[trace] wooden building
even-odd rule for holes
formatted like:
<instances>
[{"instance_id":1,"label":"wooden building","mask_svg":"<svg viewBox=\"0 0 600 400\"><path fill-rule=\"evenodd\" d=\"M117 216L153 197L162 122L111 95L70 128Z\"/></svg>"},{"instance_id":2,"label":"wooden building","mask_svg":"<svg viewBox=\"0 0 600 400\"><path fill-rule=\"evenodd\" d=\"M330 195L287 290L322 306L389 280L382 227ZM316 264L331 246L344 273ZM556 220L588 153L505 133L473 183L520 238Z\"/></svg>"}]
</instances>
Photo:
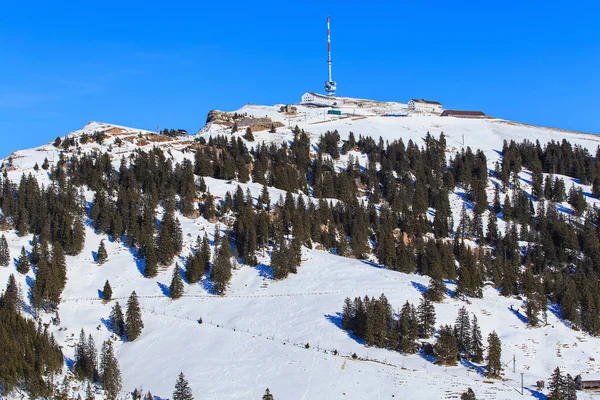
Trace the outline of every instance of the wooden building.
<instances>
[{"instance_id":1,"label":"wooden building","mask_svg":"<svg viewBox=\"0 0 600 400\"><path fill-rule=\"evenodd\" d=\"M469 118L484 118L486 117L484 113L480 111L474 111L452 110L444 110L441 115L443 117Z\"/></svg>"},{"instance_id":2,"label":"wooden building","mask_svg":"<svg viewBox=\"0 0 600 400\"><path fill-rule=\"evenodd\" d=\"M575 377L576 388L579 390L600 390L600 373L585 373Z\"/></svg>"}]
</instances>

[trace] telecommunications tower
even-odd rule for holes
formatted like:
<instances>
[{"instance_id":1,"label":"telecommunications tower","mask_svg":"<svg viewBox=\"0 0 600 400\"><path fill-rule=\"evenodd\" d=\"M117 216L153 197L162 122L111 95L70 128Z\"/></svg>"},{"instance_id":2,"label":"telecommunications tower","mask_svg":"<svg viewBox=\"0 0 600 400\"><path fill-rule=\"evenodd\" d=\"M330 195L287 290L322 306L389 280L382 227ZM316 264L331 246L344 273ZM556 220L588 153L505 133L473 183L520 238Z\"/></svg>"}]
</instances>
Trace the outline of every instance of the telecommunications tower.
<instances>
[{"instance_id":1,"label":"telecommunications tower","mask_svg":"<svg viewBox=\"0 0 600 400\"><path fill-rule=\"evenodd\" d=\"M331 50L330 27L330 17L327 17L327 34L328 56L328 81L325 82L325 90L328 96L333 96L336 91L336 83L332 79L332 69Z\"/></svg>"}]
</instances>

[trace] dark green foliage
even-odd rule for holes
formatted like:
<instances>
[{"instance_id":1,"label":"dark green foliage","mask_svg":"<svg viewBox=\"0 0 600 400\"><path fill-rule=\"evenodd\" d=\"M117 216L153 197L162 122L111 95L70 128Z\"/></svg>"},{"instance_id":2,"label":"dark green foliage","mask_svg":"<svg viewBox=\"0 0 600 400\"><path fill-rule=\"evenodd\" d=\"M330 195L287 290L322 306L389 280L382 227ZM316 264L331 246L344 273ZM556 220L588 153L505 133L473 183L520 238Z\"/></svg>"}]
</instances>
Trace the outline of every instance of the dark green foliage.
<instances>
[{"instance_id":1,"label":"dark green foliage","mask_svg":"<svg viewBox=\"0 0 600 400\"><path fill-rule=\"evenodd\" d=\"M21 307L21 299L18 286L17 285L16 280L13 274L10 274L7 284L6 289L4 293L0 293L0 308L11 312L15 313L19 311Z\"/></svg>"},{"instance_id":2,"label":"dark green foliage","mask_svg":"<svg viewBox=\"0 0 600 400\"><path fill-rule=\"evenodd\" d=\"M432 278L429 285L426 294L425 292L425 297L434 302L439 302L445 297L447 289L442 279L440 278Z\"/></svg>"},{"instance_id":3,"label":"dark green foliage","mask_svg":"<svg viewBox=\"0 0 600 400\"><path fill-rule=\"evenodd\" d=\"M189 386L188 382L185 377L182 371L179 375L175 385L175 388L173 393L172 400L193 400L193 396L191 388Z\"/></svg>"},{"instance_id":4,"label":"dark green foliage","mask_svg":"<svg viewBox=\"0 0 600 400\"><path fill-rule=\"evenodd\" d=\"M53 336L44 329L38 329L33 321L22 316L6 305L3 299L0 308L0 352L3 356L0 365L0 383L4 396L14 392L18 387L32 398L44 397L48 398L52 396L52 388L44 379L44 375L57 374L63 369L63 355Z\"/></svg>"},{"instance_id":5,"label":"dark green foliage","mask_svg":"<svg viewBox=\"0 0 600 400\"><path fill-rule=\"evenodd\" d=\"M253 142L255 139L252 131L250 127L247 127L244 135L243 136L244 139L250 142Z\"/></svg>"},{"instance_id":6,"label":"dark green foliage","mask_svg":"<svg viewBox=\"0 0 600 400\"><path fill-rule=\"evenodd\" d=\"M75 347L75 364L73 368L75 375L79 380L83 380L87 379L91 381L95 381L98 375L97 362L98 364L97 356L97 352L94 341L90 334L86 341L86 336L83 328L80 333L79 341Z\"/></svg>"},{"instance_id":7,"label":"dark green foliage","mask_svg":"<svg viewBox=\"0 0 600 400\"><path fill-rule=\"evenodd\" d=\"M436 319L435 308L428 296L424 294L418 307L419 333L420 336L424 338L429 338L434 334L435 330L435 325Z\"/></svg>"},{"instance_id":8,"label":"dark green foliage","mask_svg":"<svg viewBox=\"0 0 600 400\"><path fill-rule=\"evenodd\" d=\"M100 371L100 380L103 386L107 399L116 400L122 388L122 379L119 365L113 350L112 343L109 341L103 343L101 352Z\"/></svg>"},{"instance_id":9,"label":"dark green foliage","mask_svg":"<svg viewBox=\"0 0 600 400\"><path fill-rule=\"evenodd\" d=\"M10 253L7 241L7 240L4 234L0 238L0 266L2 266L6 267L10 265Z\"/></svg>"},{"instance_id":10,"label":"dark green foliage","mask_svg":"<svg viewBox=\"0 0 600 400\"><path fill-rule=\"evenodd\" d=\"M126 326L124 317L121 306L117 300L113 306L111 310L110 319L110 325L112 330L118 337L123 338L126 333Z\"/></svg>"},{"instance_id":11,"label":"dark green foliage","mask_svg":"<svg viewBox=\"0 0 600 400\"><path fill-rule=\"evenodd\" d=\"M107 279L103 288L102 293L104 300L109 301L112 299L112 289L108 280Z\"/></svg>"},{"instance_id":12,"label":"dark green foliage","mask_svg":"<svg viewBox=\"0 0 600 400\"><path fill-rule=\"evenodd\" d=\"M550 400L576 400L577 398L576 386L574 381L572 377L568 374L566 376L561 373L559 367L556 367L553 372L550 378L548 386L550 393L547 398Z\"/></svg>"},{"instance_id":13,"label":"dark green foliage","mask_svg":"<svg viewBox=\"0 0 600 400\"><path fill-rule=\"evenodd\" d=\"M156 257L154 247L152 246L147 249L145 253L144 274L147 278L151 278L156 276L158 272L158 261Z\"/></svg>"},{"instance_id":14,"label":"dark green foliage","mask_svg":"<svg viewBox=\"0 0 600 400\"><path fill-rule=\"evenodd\" d=\"M456 338L459 351L461 353L469 354L472 350L471 333L471 327L468 312L464 306L458 310L458 314L455 322L454 329L454 333Z\"/></svg>"},{"instance_id":15,"label":"dark green foliage","mask_svg":"<svg viewBox=\"0 0 600 400\"><path fill-rule=\"evenodd\" d=\"M483 352L482 335L478 323L477 319L475 315L473 315L472 324L471 340L472 362L479 363L483 362Z\"/></svg>"},{"instance_id":16,"label":"dark green foliage","mask_svg":"<svg viewBox=\"0 0 600 400\"><path fill-rule=\"evenodd\" d=\"M173 274L171 282L169 288L170 297L173 299L178 299L183 296L184 292L184 288L183 281L181 277L180 269L178 264L176 264Z\"/></svg>"},{"instance_id":17,"label":"dark green foliage","mask_svg":"<svg viewBox=\"0 0 600 400\"><path fill-rule=\"evenodd\" d=\"M442 365L457 365L458 354L457 341L452 328L450 325L442 325L439 329L439 337L435 344L434 349L437 358L437 362Z\"/></svg>"},{"instance_id":18,"label":"dark green foliage","mask_svg":"<svg viewBox=\"0 0 600 400\"><path fill-rule=\"evenodd\" d=\"M491 378L499 378L502 370L501 355L501 342L497 334L494 331L488 335L488 353L486 359L486 375Z\"/></svg>"},{"instance_id":19,"label":"dark green foliage","mask_svg":"<svg viewBox=\"0 0 600 400\"><path fill-rule=\"evenodd\" d=\"M65 251L70 255L76 255L80 254L83 250L85 245L85 227L83 219L81 215L78 215L75 220L72 230L71 235L71 239L68 243L68 246L65 247Z\"/></svg>"},{"instance_id":20,"label":"dark green foliage","mask_svg":"<svg viewBox=\"0 0 600 400\"><path fill-rule=\"evenodd\" d=\"M383 294L377 299L366 296L363 300L358 296L352 302L349 298L345 299L342 316L342 328L350 331L358 337L364 339L368 345L399 350L406 353L413 353L417 350L416 341L419 331L419 322L415 307L407 302L403 306L398 319L394 320L391 306Z\"/></svg>"},{"instance_id":21,"label":"dark green foliage","mask_svg":"<svg viewBox=\"0 0 600 400\"><path fill-rule=\"evenodd\" d=\"M228 238L224 236L218 253L211 272L211 278L214 284L214 289L217 294L224 294L228 285L232 275L231 250Z\"/></svg>"},{"instance_id":22,"label":"dark green foliage","mask_svg":"<svg viewBox=\"0 0 600 400\"><path fill-rule=\"evenodd\" d=\"M460 400L476 400L475 394L473 390L470 388L468 388L467 391L463 392L461 395Z\"/></svg>"},{"instance_id":23,"label":"dark green foliage","mask_svg":"<svg viewBox=\"0 0 600 400\"><path fill-rule=\"evenodd\" d=\"M30 268L30 260L24 247L24 245L21 250L21 252L17 262L17 271L22 274L26 274L29 272Z\"/></svg>"},{"instance_id":24,"label":"dark green foliage","mask_svg":"<svg viewBox=\"0 0 600 400\"><path fill-rule=\"evenodd\" d=\"M97 260L98 264L101 264L105 263L108 259L108 255L104 242L104 240L101 240L97 253Z\"/></svg>"},{"instance_id":25,"label":"dark green foliage","mask_svg":"<svg viewBox=\"0 0 600 400\"><path fill-rule=\"evenodd\" d=\"M129 298L127 303L126 320L126 332L127 340L132 341L136 340L141 334L144 327L142 319L141 311L137 295L135 291L133 291Z\"/></svg>"}]
</instances>

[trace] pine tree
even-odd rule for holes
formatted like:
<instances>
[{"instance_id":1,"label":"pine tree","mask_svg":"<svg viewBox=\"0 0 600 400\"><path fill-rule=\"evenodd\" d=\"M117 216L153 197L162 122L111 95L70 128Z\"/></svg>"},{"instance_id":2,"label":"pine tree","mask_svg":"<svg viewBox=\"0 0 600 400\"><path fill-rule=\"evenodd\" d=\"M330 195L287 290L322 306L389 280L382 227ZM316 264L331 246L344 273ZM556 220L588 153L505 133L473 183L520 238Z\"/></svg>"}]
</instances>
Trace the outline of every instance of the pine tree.
<instances>
[{"instance_id":1,"label":"pine tree","mask_svg":"<svg viewBox=\"0 0 600 400\"><path fill-rule=\"evenodd\" d=\"M14 275L10 274L4 294L0 294L0 309L8 310L10 312L14 312L18 311L20 307L21 301L19 294L19 290Z\"/></svg>"},{"instance_id":2,"label":"pine tree","mask_svg":"<svg viewBox=\"0 0 600 400\"><path fill-rule=\"evenodd\" d=\"M72 238L68 248L68 254L72 255L76 255L80 254L83 250L85 245L85 227L84 222L82 216L78 215L75 220L72 232Z\"/></svg>"},{"instance_id":3,"label":"pine tree","mask_svg":"<svg viewBox=\"0 0 600 400\"><path fill-rule=\"evenodd\" d=\"M127 303L126 320L126 336L129 341L133 341L137 339L141 334L144 327L142 319L141 311L137 295L135 291L133 291L129 298Z\"/></svg>"},{"instance_id":4,"label":"pine tree","mask_svg":"<svg viewBox=\"0 0 600 400\"><path fill-rule=\"evenodd\" d=\"M475 394L471 388L468 388L467 391L463 392L461 395L460 400L476 400Z\"/></svg>"},{"instance_id":5,"label":"pine tree","mask_svg":"<svg viewBox=\"0 0 600 400\"><path fill-rule=\"evenodd\" d=\"M434 306L427 296L423 295L420 303L418 307L419 331L421 337L425 338L429 338L434 334L435 330L435 320L436 322L435 308Z\"/></svg>"},{"instance_id":6,"label":"pine tree","mask_svg":"<svg viewBox=\"0 0 600 400\"><path fill-rule=\"evenodd\" d=\"M441 277L432 277L426 293L425 295L433 302L440 302L445 297L446 293L446 287Z\"/></svg>"},{"instance_id":7,"label":"pine tree","mask_svg":"<svg viewBox=\"0 0 600 400\"><path fill-rule=\"evenodd\" d=\"M563 385L563 391L564 399L567 400L577 400L577 397L576 384L574 380L570 374L567 374L564 380Z\"/></svg>"},{"instance_id":8,"label":"pine tree","mask_svg":"<svg viewBox=\"0 0 600 400\"><path fill-rule=\"evenodd\" d=\"M219 251L212 269L211 275L216 293L220 294L224 294L232 275L231 254L231 250L227 236L224 236Z\"/></svg>"},{"instance_id":9,"label":"pine tree","mask_svg":"<svg viewBox=\"0 0 600 400\"><path fill-rule=\"evenodd\" d=\"M122 388L122 380L119 365L113 351L112 343L109 341L104 343L102 347L101 364L101 380L107 399L116 400L118 395Z\"/></svg>"},{"instance_id":10,"label":"pine tree","mask_svg":"<svg viewBox=\"0 0 600 400\"><path fill-rule=\"evenodd\" d=\"M274 400L274 398L272 394L271 393L269 388L267 388L262 398L262 400Z\"/></svg>"},{"instance_id":11,"label":"pine tree","mask_svg":"<svg viewBox=\"0 0 600 400\"><path fill-rule=\"evenodd\" d=\"M183 282L179 268L179 264L176 264L173 274L170 286L169 285L170 295L171 299L178 299L183 296L184 291L184 287Z\"/></svg>"},{"instance_id":12,"label":"pine tree","mask_svg":"<svg viewBox=\"0 0 600 400\"><path fill-rule=\"evenodd\" d=\"M29 272L30 268L30 261L25 249L23 245L21 252L21 253L18 260L17 267L17 271L22 274L26 274Z\"/></svg>"},{"instance_id":13,"label":"pine tree","mask_svg":"<svg viewBox=\"0 0 600 400\"><path fill-rule=\"evenodd\" d=\"M458 357L458 352L456 339L452 330L452 327L448 325L441 325L439 331L439 337L434 347L437 358L438 363L445 365L456 365Z\"/></svg>"},{"instance_id":14,"label":"pine tree","mask_svg":"<svg viewBox=\"0 0 600 400\"><path fill-rule=\"evenodd\" d=\"M85 400L95 400L95 394L90 381L87 382L86 391Z\"/></svg>"},{"instance_id":15,"label":"pine tree","mask_svg":"<svg viewBox=\"0 0 600 400\"><path fill-rule=\"evenodd\" d=\"M253 135L253 133L250 127L247 127L247 128L243 137L246 140L250 142L253 142L255 139Z\"/></svg>"},{"instance_id":16,"label":"pine tree","mask_svg":"<svg viewBox=\"0 0 600 400\"><path fill-rule=\"evenodd\" d=\"M145 259L144 274L147 278L151 278L155 277L158 273L158 262L155 254L154 246L150 245L145 252Z\"/></svg>"},{"instance_id":17,"label":"pine tree","mask_svg":"<svg viewBox=\"0 0 600 400\"><path fill-rule=\"evenodd\" d=\"M488 352L486 360L487 361L486 368L486 373L488 377L493 378L499 378L501 373L502 368L501 359L501 342L497 334L493 330L488 336Z\"/></svg>"},{"instance_id":18,"label":"pine tree","mask_svg":"<svg viewBox=\"0 0 600 400\"><path fill-rule=\"evenodd\" d=\"M469 317L468 312L464 306L458 310L458 314L455 323L454 327L455 331L455 335L457 339L458 347L460 352L470 353L471 347L471 329Z\"/></svg>"},{"instance_id":19,"label":"pine tree","mask_svg":"<svg viewBox=\"0 0 600 400\"><path fill-rule=\"evenodd\" d=\"M110 323L112 331L118 336L122 338L126 335L126 327L124 317L121 306L118 301L113 305L110 316Z\"/></svg>"},{"instance_id":20,"label":"pine tree","mask_svg":"<svg viewBox=\"0 0 600 400\"><path fill-rule=\"evenodd\" d=\"M192 391L182 371L180 373L176 382L175 387L173 394L172 400L193 400L193 396Z\"/></svg>"},{"instance_id":21,"label":"pine tree","mask_svg":"<svg viewBox=\"0 0 600 400\"><path fill-rule=\"evenodd\" d=\"M112 299L112 289L108 280L106 280L104 287L102 291L102 295L104 299L104 300L109 301Z\"/></svg>"},{"instance_id":22,"label":"pine tree","mask_svg":"<svg viewBox=\"0 0 600 400\"><path fill-rule=\"evenodd\" d=\"M0 239L0 266L4 266L5 267L9 266L10 262L10 253L7 241L5 235L2 235Z\"/></svg>"},{"instance_id":23,"label":"pine tree","mask_svg":"<svg viewBox=\"0 0 600 400\"><path fill-rule=\"evenodd\" d=\"M154 400L154 397L150 391L147 391L149 392L145 395L144 400Z\"/></svg>"},{"instance_id":24,"label":"pine tree","mask_svg":"<svg viewBox=\"0 0 600 400\"><path fill-rule=\"evenodd\" d=\"M102 264L106 262L108 258L108 254L104 243L104 240L101 240L97 253L97 260L98 264Z\"/></svg>"},{"instance_id":25,"label":"pine tree","mask_svg":"<svg viewBox=\"0 0 600 400\"><path fill-rule=\"evenodd\" d=\"M549 381L548 388L551 391L547 398L550 400L566 400L563 393L564 385L564 378L562 375L559 367L556 367L553 372L551 376Z\"/></svg>"},{"instance_id":26,"label":"pine tree","mask_svg":"<svg viewBox=\"0 0 600 400\"><path fill-rule=\"evenodd\" d=\"M473 315L472 323L471 344L471 349L473 356L473 362L479 363L483 362L483 352L482 335L478 323L477 316Z\"/></svg>"}]
</instances>

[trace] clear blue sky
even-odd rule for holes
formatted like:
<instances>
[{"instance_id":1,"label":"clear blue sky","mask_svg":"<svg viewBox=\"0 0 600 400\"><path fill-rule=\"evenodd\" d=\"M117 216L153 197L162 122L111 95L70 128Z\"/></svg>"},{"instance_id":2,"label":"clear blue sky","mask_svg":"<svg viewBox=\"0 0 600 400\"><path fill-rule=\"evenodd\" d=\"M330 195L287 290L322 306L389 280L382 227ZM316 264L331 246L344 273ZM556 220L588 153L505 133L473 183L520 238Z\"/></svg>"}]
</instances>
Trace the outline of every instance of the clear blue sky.
<instances>
[{"instance_id":1,"label":"clear blue sky","mask_svg":"<svg viewBox=\"0 0 600 400\"><path fill-rule=\"evenodd\" d=\"M472 1L327 1L265 1L121 2L3 2L0 14L0 157L13 150L41 144L96 120L149 129L157 127L184 128L193 133L203 126L207 112L213 108L233 110L248 102L265 104L297 102L304 91L322 91L326 75L325 17L332 16L333 75L340 95L387 100L406 101L413 97L439 100L447 108L481 110L491 115L541 125L599 133L600 85L600 6L597 1Z\"/></svg>"}]
</instances>

